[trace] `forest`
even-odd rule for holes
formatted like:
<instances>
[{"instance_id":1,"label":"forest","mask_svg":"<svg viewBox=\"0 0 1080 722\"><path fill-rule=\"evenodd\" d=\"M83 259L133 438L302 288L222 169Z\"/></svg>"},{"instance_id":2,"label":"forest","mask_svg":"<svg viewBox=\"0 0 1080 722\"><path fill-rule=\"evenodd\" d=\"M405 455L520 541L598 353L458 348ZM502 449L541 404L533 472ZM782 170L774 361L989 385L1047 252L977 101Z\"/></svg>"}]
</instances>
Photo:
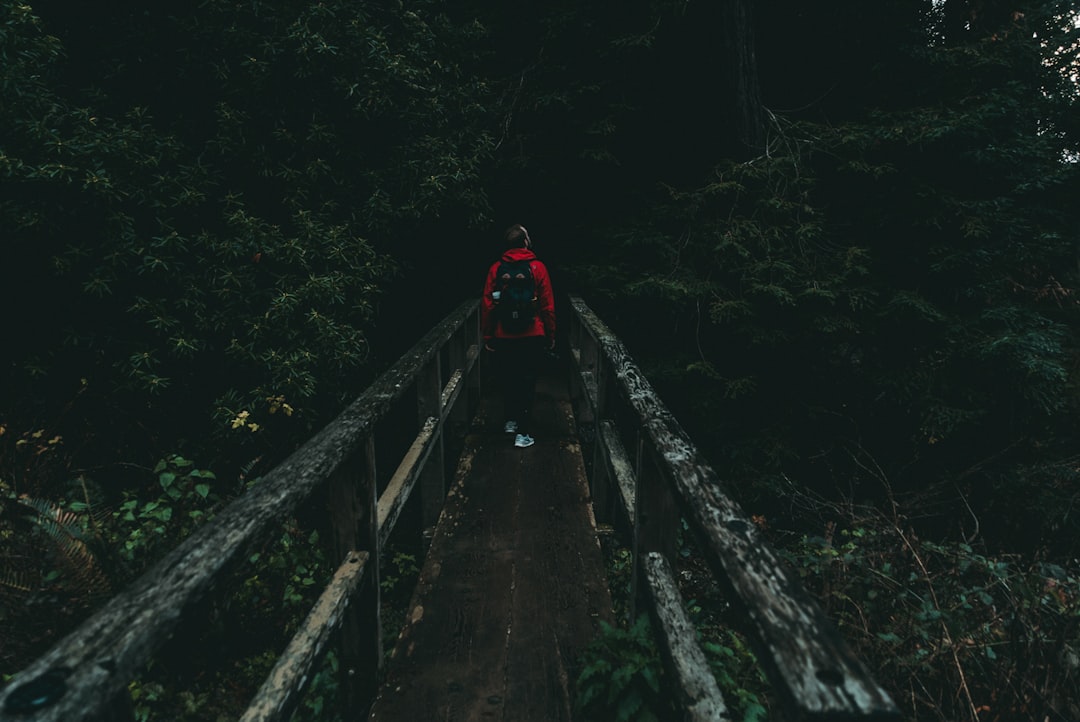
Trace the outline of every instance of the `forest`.
<instances>
[{"instance_id":1,"label":"forest","mask_svg":"<svg viewBox=\"0 0 1080 722\"><path fill-rule=\"evenodd\" d=\"M1080 198L1080 14L1071 0L769 0L503 3L492 0L204 0L198 3L0 1L0 285L7 300L0 391L0 680L5 681L329 421L423 333L462 301L477 296L508 224L526 224L559 294L580 294L626 344L679 420L911 721L1080 720ZM293 625L325 564L298 524L262 553L266 565L228 603L218 622L249 655L235 666L200 672L197 687L173 689L197 664L159 662L131 687L137 719L232 720L275 657L260 633ZM698 621L722 685L743 720L770 720L770 701L752 654L703 600ZM639 706L583 709L583 719L666 720L662 694ZM321 698L330 677L320 679L299 718L334 719ZM647 627L620 630L647 651ZM635 652L613 662L625 672L640 661Z\"/></svg>"}]
</instances>

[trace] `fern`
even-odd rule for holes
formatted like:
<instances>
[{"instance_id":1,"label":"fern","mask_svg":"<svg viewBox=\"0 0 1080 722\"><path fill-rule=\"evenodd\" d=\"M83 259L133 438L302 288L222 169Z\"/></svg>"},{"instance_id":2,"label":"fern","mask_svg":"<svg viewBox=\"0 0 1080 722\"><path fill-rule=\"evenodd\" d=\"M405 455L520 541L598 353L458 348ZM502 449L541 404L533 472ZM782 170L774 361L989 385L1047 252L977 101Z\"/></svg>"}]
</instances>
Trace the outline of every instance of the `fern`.
<instances>
[{"instance_id":1,"label":"fern","mask_svg":"<svg viewBox=\"0 0 1080 722\"><path fill-rule=\"evenodd\" d=\"M647 722L667 718L672 711L670 701L664 697L661 687L662 666L652 638L648 618L642 615L630 629L624 629L601 623L601 632L591 643L581 657L582 669L577 678L576 706L583 719L622 722Z\"/></svg>"},{"instance_id":2,"label":"fern","mask_svg":"<svg viewBox=\"0 0 1080 722\"><path fill-rule=\"evenodd\" d=\"M88 544L91 539L85 527L93 521L88 509L83 513L64 508L53 502L23 495L17 501L36 513L27 518L51 540L59 560L67 569L76 591L93 595L108 594L111 588L108 578L104 573L97 557Z\"/></svg>"},{"instance_id":3,"label":"fern","mask_svg":"<svg viewBox=\"0 0 1080 722\"><path fill-rule=\"evenodd\" d=\"M10 568L6 568L0 571L0 586L1 586L21 592L29 592L34 589L34 585L31 579L31 575L24 571Z\"/></svg>"}]
</instances>

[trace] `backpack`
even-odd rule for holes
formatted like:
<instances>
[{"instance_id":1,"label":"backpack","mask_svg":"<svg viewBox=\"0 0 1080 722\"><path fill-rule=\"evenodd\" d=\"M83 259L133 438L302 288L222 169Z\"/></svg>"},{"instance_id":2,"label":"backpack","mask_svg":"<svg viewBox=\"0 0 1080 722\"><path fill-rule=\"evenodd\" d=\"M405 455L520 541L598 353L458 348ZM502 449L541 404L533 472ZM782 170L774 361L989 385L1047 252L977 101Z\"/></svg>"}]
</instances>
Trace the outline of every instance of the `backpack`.
<instances>
[{"instance_id":1,"label":"backpack","mask_svg":"<svg viewBox=\"0 0 1080 722\"><path fill-rule=\"evenodd\" d=\"M503 261L498 268L495 281L495 290L500 292L495 308L498 319L504 330L510 333L520 333L528 329L532 323L536 313L536 301L535 284L529 259L519 261Z\"/></svg>"}]
</instances>

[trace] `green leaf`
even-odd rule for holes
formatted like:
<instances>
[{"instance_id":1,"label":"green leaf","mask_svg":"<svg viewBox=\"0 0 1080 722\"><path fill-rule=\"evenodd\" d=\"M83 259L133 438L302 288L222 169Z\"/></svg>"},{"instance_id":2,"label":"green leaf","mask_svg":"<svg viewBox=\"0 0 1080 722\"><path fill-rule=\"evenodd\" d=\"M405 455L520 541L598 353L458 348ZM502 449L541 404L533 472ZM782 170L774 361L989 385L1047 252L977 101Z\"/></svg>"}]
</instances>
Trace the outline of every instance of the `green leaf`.
<instances>
[{"instance_id":1,"label":"green leaf","mask_svg":"<svg viewBox=\"0 0 1080 722\"><path fill-rule=\"evenodd\" d=\"M633 719L635 714L640 710L643 704L643 700L640 694L636 690L632 690L619 701L616 712L616 720L623 721L627 721Z\"/></svg>"}]
</instances>

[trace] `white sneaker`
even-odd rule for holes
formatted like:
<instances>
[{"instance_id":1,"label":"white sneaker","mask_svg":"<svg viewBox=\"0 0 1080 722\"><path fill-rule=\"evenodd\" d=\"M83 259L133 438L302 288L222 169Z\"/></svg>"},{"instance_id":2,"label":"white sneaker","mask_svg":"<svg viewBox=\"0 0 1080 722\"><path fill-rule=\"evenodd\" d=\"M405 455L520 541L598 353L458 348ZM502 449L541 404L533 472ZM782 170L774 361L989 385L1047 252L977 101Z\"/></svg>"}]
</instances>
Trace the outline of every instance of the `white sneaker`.
<instances>
[{"instance_id":1,"label":"white sneaker","mask_svg":"<svg viewBox=\"0 0 1080 722\"><path fill-rule=\"evenodd\" d=\"M525 448L530 446L535 443L534 439L528 434L517 434L515 440L515 447L521 448Z\"/></svg>"},{"instance_id":2,"label":"white sneaker","mask_svg":"<svg viewBox=\"0 0 1080 722\"><path fill-rule=\"evenodd\" d=\"M512 420L505 421L504 430L505 433L515 433L517 430L517 422Z\"/></svg>"}]
</instances>

